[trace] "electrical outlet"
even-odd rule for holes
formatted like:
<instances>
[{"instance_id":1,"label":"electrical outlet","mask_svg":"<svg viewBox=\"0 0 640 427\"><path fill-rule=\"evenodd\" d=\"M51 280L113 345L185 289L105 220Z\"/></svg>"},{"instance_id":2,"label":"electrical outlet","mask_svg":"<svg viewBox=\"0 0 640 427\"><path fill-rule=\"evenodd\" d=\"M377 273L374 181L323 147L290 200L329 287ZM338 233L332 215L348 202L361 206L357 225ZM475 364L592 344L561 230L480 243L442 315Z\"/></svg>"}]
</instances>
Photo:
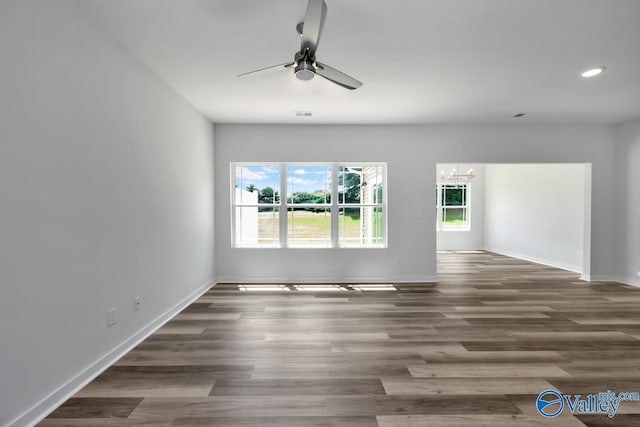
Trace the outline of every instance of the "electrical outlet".
<instances>
[{"instance_id":1,"label":"electrical outlet","mask_svg":"<svg viewBox=\"0 0 640 427\"><path fill-rule=\"evenodd\" d=\"M206 262L206 269L207 273L210 273L211 272L210 263L211 262Z\"/></svg>"},{"instance_id":2,"label":"electrical outlet","mask_svg":"<svg viewBox=\"0 0 640 427\"><path fill-rule=\"evenodd\" d=\"M640 277L640 270L637 271L637 276Z\"/></svg>"},{"instance_id":3,"label":"electrical outlet","mask_svg":"<svg viewBox=\"0 0 640 427\"><path fill-rule=\"evenodd\" d=\"M112 307L114 308L109 309L107 313L107 319L108 325L109 327L114 325L118 321L117 314L117 307Z\"/></svg>"},{"instance_id":4,"label":"electrical outlet","mask_svg":"<svg viewBox=\"0 0 640 427\"><path fill-rule=\"evenodd\" d=\"M134 311L139 311L141 307L141 297L137 296L139 297L135 297L133 301L133 307Z\"/></svg>"}]
</instances>

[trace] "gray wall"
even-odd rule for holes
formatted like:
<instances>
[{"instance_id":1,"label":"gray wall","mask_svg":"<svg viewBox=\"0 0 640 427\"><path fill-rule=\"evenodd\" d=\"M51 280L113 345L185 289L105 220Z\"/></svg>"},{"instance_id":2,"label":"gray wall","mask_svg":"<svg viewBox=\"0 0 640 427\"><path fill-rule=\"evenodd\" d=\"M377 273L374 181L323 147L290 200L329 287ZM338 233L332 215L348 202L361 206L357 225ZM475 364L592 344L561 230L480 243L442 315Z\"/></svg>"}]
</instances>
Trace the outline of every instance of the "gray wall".
<instances>
[{"instance_id":1,"label":"gray wall","mask_svg":"<svg viewBox=\"0 0 640 427\"><path fill-rule=\"evenodd\" d=\"M485 172L485 248L491 251L582 273L583 269L583 260L585 221L585 186L585 168L585 164L486 164Z\"/></svg>"},{"instance_id":2,"label":"gray wall","mask_svg":"<svg viewBox=\"0 0 640 427\"><path fill-rule=\"evenodd\" d=\"M612 219L616 225L616 264L617 280L623 282L640 286L640 193L637 188L640 181L640 119L633 122L617 126L615 135L617 152L617 163L616 207L612 211Z\"/></svg>"},{"instance_id":3,"label":"gray wall","mask_svg":"<svg viewBox=\"0 0 640 427\"><path fill-rule=\"evenodd\" d=\"M148 70L101 33L70 1L3 0L0 4L0 198L0 426L12 422L24 426L44 412L164 319L179 303L187 301L212 280L213 244L213 126ZM108 328L106 311L118 306L119 323ZM134 313L132 297L142 296L142 309Z\"/></svg>"},{"instance_id":4,"label":"gray wall","mask_svg":"<svg viewBox=\"0 0 640 427\"><path fill-rule=\"evenodd\" d=\"M446 126L424 125L407 126L215 125L216 185L216 264L218 281L399 281L406 280L427 281L436 279L436 232L432 190L436 182L436 163L592 163L593 193L591 237L592 249L590 270L592 279L610 279L614 273L614 223L611 219L615 170L613 130L605 126ZM388 161L389 236L387 249L316 249L296 250L274 249L232 249L230 244L229 185L229 165L230 161Z\"/></svg>"}]
</instances>

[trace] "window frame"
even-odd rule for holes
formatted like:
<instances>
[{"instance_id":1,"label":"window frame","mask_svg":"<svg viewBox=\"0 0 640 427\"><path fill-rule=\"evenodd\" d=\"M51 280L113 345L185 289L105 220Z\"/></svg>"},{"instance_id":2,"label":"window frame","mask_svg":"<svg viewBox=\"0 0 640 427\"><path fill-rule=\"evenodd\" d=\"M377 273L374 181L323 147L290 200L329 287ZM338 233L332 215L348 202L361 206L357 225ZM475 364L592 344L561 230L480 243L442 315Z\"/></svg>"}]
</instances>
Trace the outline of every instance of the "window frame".
<instances>
[{"instance_id":1,"label":"window frame","mask_svg":"<svg viewBox=\"0 0 640 427\"><path fill-rule=\"evenodd\" d=\"M339 243L342 239L338 231L338 246L342 248L366 248L387 247L387 180L386 163L374 162L342 162L337 164L337 171L338 177L336 180L336 188L339 181L340 168L359 167L369 166L382 168L381 173L381 184L383 189L382 194L382 201L378 202L366 203L362 202L358 203L341 203L336 192L337 210L337 217L340 213L340 209L372 208L374 212L379 208L382 214L382 244L352 245L344 243ZM339 229L339 219L337 223Z\"/></svg>"},{"instance_id":2,"label":"window frame","mask_svg":"<svg viewBox=\"0 0 640 427\"><path fill-rule=\"evenodd\" d=\"M236 233L238 220L236 213L238 208L251 208L270 207L274 209L278 209L278 217L280 220L280 212L282 208L282 193L279 193L279 199L278 203L264 204L259 204L259 196L257 203L253 204L237 203L236 198L236 189L235 185L236 175L235 176L236 166L247 167L262 167L273 166L279 168L280 178L280 188L282 185L282 168L280 163L268 162L232 162L230 166L230 210L232 247L245 248L279 248L282 241L282 229L279 222L279 228L278 239L279 243L267 244L250 244L238 242Z\"/></svg>"},{"instance_id":3,"label":"window frame","mask_svg":"<svg viewBox=\"0 0 640 427\"><path fill-rule=\"evenodd\" d=\"M231 248L239 248L268 249L272 248L321 249L383 249L388 248L388 225L387 214L388 210L387 163L383 162L230 162L230 198ZM275 204L238 204L235 197L235 173L237 167L257 167L271 166L279 168L280 176L279 201ZM356 166L360 167L371 166L381 167L382 202L374 204L340 204L338 200L338 179L340 167L353 167ZM288 204L289 181L288 168L297 166L304 167L331 167L331 195L329 204ZM289 207L324 207L329 211L330 221L330 240L328 245L299 245L288 240L288 217ZM237 241L236 233L238 221L235 210L239 207L272 207L278 210L279 226L279 237L278 242L270 245L264 244L248 244ZM357 245L340 243L339 222L339 210L347 208L362 208L364 207L380 208L382 213L381 236L382 243L365 244Z\"/></svg>"},{"instance_id":4,"label":"window frame","mask_svg":"<svg viewBox=\"0 0 640 427\"><path fill-rule=\"evenodd\" d=\"M470 201L471 187L471 182L459 184L455 184L443 182L438 182L436 185L436 191L437 201L436 199L437 216L436 227L437 231L455 232L458 231L471 231ZM443 205L443 199L445 198L446 186L457 186L464 186L465 197L464 198L464 205ZM446 209L463 209L465 221L464 225L458 226L446 225L445 221L444 221Z\"/></svg>"}]
</instances>

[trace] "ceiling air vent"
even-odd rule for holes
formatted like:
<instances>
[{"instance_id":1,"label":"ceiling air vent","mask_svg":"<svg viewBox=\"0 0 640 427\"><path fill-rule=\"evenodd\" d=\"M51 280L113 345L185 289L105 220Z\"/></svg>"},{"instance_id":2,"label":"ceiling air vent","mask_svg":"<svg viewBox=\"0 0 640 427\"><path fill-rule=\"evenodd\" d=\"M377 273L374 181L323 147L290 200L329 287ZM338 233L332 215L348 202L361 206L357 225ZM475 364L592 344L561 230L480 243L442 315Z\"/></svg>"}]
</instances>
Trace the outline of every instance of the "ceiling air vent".
<instances>
[{"instance_id":1,"label":"ceiling air vent","mask_svg":"<svg viewBox=\"0 0 640 427\"><path fill-rule=\"evenodd\" d=\"M294 112L297 117L310 117L312 116L312 112L308 111L296 111Z\"/></svg>"}]
</instances>

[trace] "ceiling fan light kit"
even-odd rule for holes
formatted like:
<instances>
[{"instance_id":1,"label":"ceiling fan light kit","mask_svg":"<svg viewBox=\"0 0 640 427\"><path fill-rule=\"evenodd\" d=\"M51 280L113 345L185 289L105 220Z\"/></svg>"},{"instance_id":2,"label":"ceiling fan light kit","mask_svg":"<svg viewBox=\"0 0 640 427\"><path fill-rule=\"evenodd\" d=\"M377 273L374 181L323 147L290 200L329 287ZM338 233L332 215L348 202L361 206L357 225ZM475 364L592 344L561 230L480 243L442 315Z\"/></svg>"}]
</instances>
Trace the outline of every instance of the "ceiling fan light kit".
<instances>
[{"instance_id":1,"label":"ceiling fan light kit","mask_svg":"<svg viewBox=\"0 0 640 427\"><path fill-rule=\"evenodd\" d=\"M310 63L305 61L301 61L295 68L295 72L294 76L299 80L306 81L310 80L314 78L316 74L316 68Z\"/></svg>"},{"instance_id":2,"label":"ceiling fan light kit","mask_svg":"<svg viewBox=\"0 0 640 427\"><path fill-rule=\"evenodd\" d=\"M324 24L327 11L327 7L324 0L309 0L303 23L297 24L296 29L301 38L301 45L300 50L295 53L293 62L288 62L252 71L238 75L240 77L266 70L274 68L289 68L294 67L294 75L297 80L306 81L313 79L317 75L318 75L340 86L350 90L356 89L362 86L362 82L334 68L316 61L316 50Z\"/></svg>"}]
</instances>

